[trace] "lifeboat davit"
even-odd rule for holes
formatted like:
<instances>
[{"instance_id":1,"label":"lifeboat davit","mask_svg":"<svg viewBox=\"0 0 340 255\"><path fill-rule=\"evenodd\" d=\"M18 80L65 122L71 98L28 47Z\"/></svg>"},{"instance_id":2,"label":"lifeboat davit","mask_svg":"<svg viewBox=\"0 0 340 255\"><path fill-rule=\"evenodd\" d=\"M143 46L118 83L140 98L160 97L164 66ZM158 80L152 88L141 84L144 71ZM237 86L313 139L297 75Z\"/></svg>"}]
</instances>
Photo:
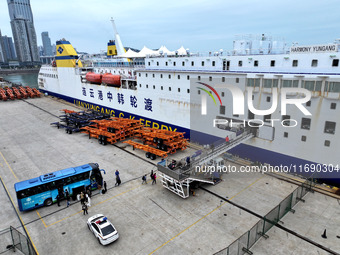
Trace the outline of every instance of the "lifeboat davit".
<instances>
[{"instance_id":1,"label":"lifeboat davit","mask_svg":"<svg viewBox=\"0 0 340 255\"><path fill-rule=\"evenodd\" d=\"M120 87L121 85L121 76L119 75L114 75L110 73L107 73L102 76L102 83L106 83L105 84L117 87Z\"/></svg>"},{"instance_id":2,"label":"lifeboat davit","mask_svg":"<svg viewBox=\"0 0 340 255\"><path fill-rule=\"evenodd\" d=\"M101 84L102 80L102 75L100 74L95 73L91 72L88 72L86 75L86 80L92 83Z\"/></svg>"}]
</instances>

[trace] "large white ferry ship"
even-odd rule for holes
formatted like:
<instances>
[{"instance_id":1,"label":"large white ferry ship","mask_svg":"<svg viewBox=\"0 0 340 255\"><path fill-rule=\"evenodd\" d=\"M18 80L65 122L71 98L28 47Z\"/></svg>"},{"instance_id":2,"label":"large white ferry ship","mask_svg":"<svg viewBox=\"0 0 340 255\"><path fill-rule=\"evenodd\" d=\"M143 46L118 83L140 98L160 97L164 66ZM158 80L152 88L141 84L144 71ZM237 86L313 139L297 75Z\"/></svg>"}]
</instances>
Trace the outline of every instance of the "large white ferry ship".
<instances>
[{"instance_id":1,"label":"large white ferry ship","mask_svg":"<svg viewBox=\"0 0 340 255\"><path fill-rule=\"evenodd\" d=\"M200 137L200 143L209 144L218 138L225 137L228 131L208 128L207 122L211 127L212 119L207 120L199 127L191 125L190 114L192 110L202 108L196 97L205 91L214 95L209 87L202 88L209 83L220 84L218 107L214 107L213 99L208 98L207 107L213 111L213 118L247 122L254 119L260 122L256 137L230 150L234 154L251 160L274 165L284 165L296 168L296 174L306 165L315 164L324 164L328 167L339 167L338 151L340 151L340 134L339 130L340 120L340 77L339 54L340 39L331 44L306 46L294 45L289 47L281 40L276 40L269 36L240 36L236 38L232 52L221 50L204 54L192 53L182 47L175 52L171 52L163 46L157 52L144 48L141 52L125 51L114 25L115 41L108 42L108 58L81 59L68 40L61 40L56 43L57 53L54 64L50 66L42 66L38 77L39 89L43 92L89 109L109 113L114 116L119 117L140 119L145 126L185 132L187 136L194 133ZM286 114L283 116L279 108L274 112L263 116L253 114L245 103L244 115L233 114L232 102L233 98L227 85L239 87L246 99L250 89L252 90L252 103L255 109L271 109L275 94L279 99L283 88L303 88L311 92L311 99L302 106L312 114L307 116L295 105L288 105ZM302 94L292 90L286 95L290 98L303 98ZM337 178L337 170L328 177ZM278 121L272 126L274 119Z\"/></svg>"}]
</instances>

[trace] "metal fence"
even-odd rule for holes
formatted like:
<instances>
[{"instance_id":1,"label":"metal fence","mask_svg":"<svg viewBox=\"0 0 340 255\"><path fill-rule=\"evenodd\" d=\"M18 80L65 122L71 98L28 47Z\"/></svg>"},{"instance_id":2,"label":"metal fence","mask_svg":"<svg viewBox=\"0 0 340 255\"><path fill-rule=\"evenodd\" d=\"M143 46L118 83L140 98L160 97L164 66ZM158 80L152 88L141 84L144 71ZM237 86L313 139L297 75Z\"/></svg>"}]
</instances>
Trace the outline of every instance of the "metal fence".
<instances>
[{"instance_id":1,"label":"metal fence","mask_svg":"<svg viewBox=\"0 0 340 255\"><path fill-rule=\"evenodd\" d=\"M28 238L16 229L12 227L9 228L1 231L0 232L0 254L6 254L11 253L16 251L20 251L19 254L21 253L27 255L37 255L37 254L32 244Z\"/></svg>"},{"instance_id":2,"label":"metal fence","mask_svg":"<svg viewBox=\"0 0 340 255\"><path fill-rule=\"evenodd\" d=\"M265 234L283 218L299 201L303 200L303 197L310 191L311 191L314 184L311 180L307 180L297 188L283 200L280 203L280 204L273 209L259 221L248 231L232 243L226 248L214 254L217 255L242 255L246 253L250 253L251 255L250 249L262 236L266 236Z\"/></svg>"}]
</instances>

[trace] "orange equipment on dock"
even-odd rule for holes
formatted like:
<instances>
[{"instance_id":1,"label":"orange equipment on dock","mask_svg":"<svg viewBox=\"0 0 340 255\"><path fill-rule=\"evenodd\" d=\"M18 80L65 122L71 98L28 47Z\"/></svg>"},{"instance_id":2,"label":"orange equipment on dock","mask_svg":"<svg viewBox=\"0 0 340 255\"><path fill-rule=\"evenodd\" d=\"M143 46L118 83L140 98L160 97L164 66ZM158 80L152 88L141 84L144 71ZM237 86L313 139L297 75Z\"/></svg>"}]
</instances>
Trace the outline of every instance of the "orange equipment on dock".
<instances>
[{"instance_id":1,"label":"orange equipment on dock","mask_svg":"<svg viewBox=\"0 0 340 255\"><path fill-rule=\"evenodd\" d=\"M20 92L22 95L22 97L26 99L27 97L28 99L28 95L25 89L21 86L18 87Z\"/></svg>"},{"instance_id":2,"label":"orange equipment on dock","mask_svg":"<svg viewBox=\"0 0 340 255\"><path fill-rule=\"evenodd\" d=\"M24 86L14 86L12 87L0 88L0 100L6 101L9 99L13 100L16 99L25 99L29 97L33 98L35 97L39 97L42 95L41 94L38 89L34 88L31 88L27 86L23 87Z\"/></svg>"},{"instance_id":3,"label":"orange equipment on dock","mask_svg":"<svg viewBox=\"0 0 340 255\"><path fill-rule=\"evenodd\" d=\"M33 91L30 87L27 86L23 88L27 89L26 90L29 96L29 97L34 98L35 97L35 93Z\"/></svg>"},{"instance_id":4,"label":"orange equipment on dock","mask_svg":"<svg viewBox=\"0 0 340 255\"><path fill-rule=\"evenodd\" d=\"M6 93L4 89L0 88L0 96L3 101L7 101L8 98L7 97Z\"/></svg>"},{"instance_id":5,"label":"orange equipment on dock","mask_svg":"<svg viewBox=\"0 0 340 255\"><path fill-rule=\"evenodd\" d=\"M41 95L39 91L40 90L35 89L37 88L32 88L33 91L36 97L40 97Z\"/></svg>"},{"instance_id":6,"label":"orange equipment on dock","mask_svg":"<svg viewBox=\"0 0 340 255\"><path fill-rule=\"evenodd\" d=\"M5 88L5 90L7 94L8 97L12 100L14 100L15 99L12 89L8 88Z\"/></svg>"},{"instance_id":7,"label":"orange equipment on dock","mask_svg":"<svg viewBox=\"0 0 340 255\"><path fill-rule=\"evenodd\" d=\"M156 148L171 154L175 153L178 150L185 150L187 147L188 143L188 139L185 139L184 136L185 133L171 131L158 129L147 128L143 128L142 130L136 132L136 138L143 140L143 143L155 146Z\"/></svg>"},{"instance_id":8,"label":"orange equipment on dock","mask_svg":"<svg viewBox=\"0 0 340 255\"><path fill-rule=\"evenodd\" d=\"M129 144L133 146L133 151L135 148L140 149L146 151L146 157L152 159L150 160L155 160L156 158L156 156L158 156L164 159L165 158L168 156L168 153L158 149L156 149L148 145L144 145L130 140L122 142L128 144Z\"/></svg>"},{"instance_id":9,"label":"orange equipment on dock","mask_svg":"<svg viewBox=\"0 0 340 255\"><path fill-rule=\"evenodd\" d=\"M117 118L113 118L100 120L92 120L90 126L81 128L83 134L84 133L89 134L89 138L93 137L99 139L99 143L105 145L108 143L113 144L119 141L125 140L126 138L134 136L136 131L142 128L139 120Z\"/></svg>"},{"instance_id":10,"label":"orange equipment on dock","mask_svg":"<svg viewBox=\"0 0 340 255\"><path fill-rule=\"evenodd\" d=\"M185 150L188 145L188 139L184 138L184 132L179 132L164 130L150 128L142 125L140 120L125 118L121 118L105 116L97 116L93 113L101 114L94 111L92 113L80 112L75 112L67 109L63 109L66 115L59 116L61 117L63 123L59 122L51 123L59 128L61 127L66 129L66 132L70 134L79 131L88 135L89 139L94 138L98 139L98 142L103 145L114 144L120 141L124 143L132 145L134 150L136 148L146 151L146 157L153 160L159 157L164 158L171 154L175 153L179 150ZM139 143L131 140L125 141L127 138L143 140Z\"/></svg>"},{"instance_id":11,"label":"orange equipment on dock","mask_svg":"<svg viewBox=\"0 0 340 255\"><path fill-rule=\"evenodd\" d=\"M16 87L12 87L12 89L17 99L21 99L21 94L17 88Z\"/></svg>"}]
</instances>

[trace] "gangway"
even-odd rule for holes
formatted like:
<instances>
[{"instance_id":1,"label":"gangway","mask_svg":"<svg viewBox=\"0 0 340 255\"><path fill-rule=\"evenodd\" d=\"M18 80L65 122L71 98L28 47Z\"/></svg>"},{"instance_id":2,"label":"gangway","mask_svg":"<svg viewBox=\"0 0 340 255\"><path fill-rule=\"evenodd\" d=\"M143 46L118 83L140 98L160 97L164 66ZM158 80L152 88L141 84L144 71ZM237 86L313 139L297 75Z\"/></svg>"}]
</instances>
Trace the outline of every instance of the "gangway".
<instances>
[{"instance_id":1,"label":"gangway","mask_svg":"<svg viewBox=\"0 0 340 255\"><path fill-rule=\"evenodd\" d=\"M241 143L242 143L254 137L254 134L249 132L245 133L243 133L243 134L239 136L227 143L227 142L222 143L211 150L211 152L205 155L201 154L194 162L191 163L194 165L201 165L211 160L221 154L235 147Z\"/></svg>"},{"instance_id":2,"label":"gangway","mask_svg":"<svg viewBox=\"0 0 340 255\"><path fill-rule=\"evenodd\" d=\"M165 161L160 162L157 166L159 173L160 177L162 177L162 183L164 187L178 195L183 198L189 197L190 193L190 184L195 181L198 182L208 183L213 185L219 182L220 178L219 173L215 172L201 172L196 170L196 167L200 167L208 163L214 162L214 161L218 156L242 143L254 137L254 133L250 130L247 131L238 136L234 139L228 142L224 141L217 146L211 149L204 151L197 151L191 158L191 162L178 167L171 167L170 168L171 164L167 167Z\"/></svg>"}]
</instances>

